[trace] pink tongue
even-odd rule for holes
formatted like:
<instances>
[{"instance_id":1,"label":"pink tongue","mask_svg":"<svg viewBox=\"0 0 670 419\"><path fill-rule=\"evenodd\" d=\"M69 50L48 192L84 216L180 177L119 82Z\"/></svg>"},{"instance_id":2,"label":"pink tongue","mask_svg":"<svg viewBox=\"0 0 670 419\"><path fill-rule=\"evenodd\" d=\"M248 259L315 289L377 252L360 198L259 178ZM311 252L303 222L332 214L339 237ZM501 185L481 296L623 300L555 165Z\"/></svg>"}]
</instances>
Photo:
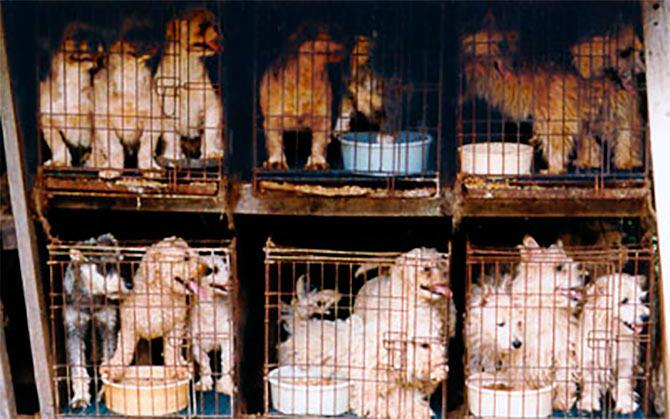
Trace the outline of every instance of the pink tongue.
<instances>
[{"instance_id":1,"label":"pink tongue","mask_svg":"<svg viewBox=\"0 0 670 419\"><path fill-rule=\"evenodd\" d=\"M207 294L205 289L200 287L197 283L193 281L189 281L188 284L189 289L200 298L206 298Z\"/></svg>"},{"instance_id":2,"label":"pink tongue","mask_svg":"<svg viewBox=\"0 0 670 419\"><path fill-rule=\"evenodd\" d=\"M446 297L451 297L451 291L449 287L445 285L434 285L430 291L435 292L445 296Z\"/></svg>"}]
</instances>

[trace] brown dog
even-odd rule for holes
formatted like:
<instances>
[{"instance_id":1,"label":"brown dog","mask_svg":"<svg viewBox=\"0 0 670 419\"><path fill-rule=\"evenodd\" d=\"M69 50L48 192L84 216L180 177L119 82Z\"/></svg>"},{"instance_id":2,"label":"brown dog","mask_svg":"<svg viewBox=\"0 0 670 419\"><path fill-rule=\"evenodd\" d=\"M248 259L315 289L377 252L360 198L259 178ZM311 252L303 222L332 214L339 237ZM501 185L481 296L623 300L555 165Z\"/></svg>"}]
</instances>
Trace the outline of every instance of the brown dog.
<instances>
[{"instance_id":1,"label":"brown dog","mask_svg":"<svg viewBox=\"0 0 670 419\"><path fill-rule=\"evenodd\" d=\"M319 25L314 36L305 39L306 28L299 29L289 40L291 47L288 54L266 70L261 80L259 93L261 110L263 115L263 127L266 141L267 159L265 167L271 169L288 169L282 138L284 131L308 129L312 132L311 154L305 168L309 170L323 170L329 168L326 159L326 148L330 140L331 121L332 88L328 78L327 64L342 60L344 47L338 43L334 42L324 27Z\"/></svg>"},{"instance_id":2,"label":"brown dog","mask_svg":"<svg viewBox=\"0 0 670 419\"><path fill-rule=\"evenodd\" d=\"M601 149L596 137L602 142L610 142L614 155L613 162L617 169L628 170L642 166L641 116L638 111L636 96L618 86L606 77L589 80L584 80L575 74L563 72L551 67L531 67L513 68L509 54L510 39L516 41L514 32L501 32L491 27L465 36L461 40L465 61L465 75L470 93L485 100L506 116L519 121L533 117L533 135L532 142L539 145L548 164L548 173L561 174L567 170L570 155L577 144L577 157L573 164L580 168L601 168Z\"/></svg>"},{"instance_id":3,"label":"brown dog","mask_svg":"<svg viewBox=\"0 0 670 419\"><path fill-rule=\"evenodd\" d=\"M118 382L124 375L126 366L130 365L139 338L150 339L162 337L164 349L164 363L170 374L177 374L178 368L187 365L181 353L187 327L188 307L186 301L186 296L197 289L200 278L207 273L209 267L197 252L181 238L169 237L155 244L148 249L142 259L134 278L134 286L132 291L122 303L120 309L121 326L119 331L117 348L112 357L101 364L100 373Z\"/></svg>"}]
</instances>

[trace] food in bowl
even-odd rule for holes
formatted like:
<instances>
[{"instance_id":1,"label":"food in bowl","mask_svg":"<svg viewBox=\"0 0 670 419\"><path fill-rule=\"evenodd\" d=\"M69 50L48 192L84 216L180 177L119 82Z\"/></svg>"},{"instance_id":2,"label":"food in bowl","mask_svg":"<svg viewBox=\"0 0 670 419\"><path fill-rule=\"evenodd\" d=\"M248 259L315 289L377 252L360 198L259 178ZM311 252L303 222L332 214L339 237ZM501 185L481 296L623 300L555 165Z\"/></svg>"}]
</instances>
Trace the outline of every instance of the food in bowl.
<instances>
[{"instance_id":1,"label":"food in bowl","mask_svg":"<svg viewBox=\"0 0 670 419\"><path fill-rule=\"evenodd\" d=\"M472 414L478 417L534 418L552 416L552 386L545 386L538 388L524 387L519 389L506 383L500 382L495 376L485 373L475 373L468 378L466 384L469 409Z\"/></svg>"}]
</instances>

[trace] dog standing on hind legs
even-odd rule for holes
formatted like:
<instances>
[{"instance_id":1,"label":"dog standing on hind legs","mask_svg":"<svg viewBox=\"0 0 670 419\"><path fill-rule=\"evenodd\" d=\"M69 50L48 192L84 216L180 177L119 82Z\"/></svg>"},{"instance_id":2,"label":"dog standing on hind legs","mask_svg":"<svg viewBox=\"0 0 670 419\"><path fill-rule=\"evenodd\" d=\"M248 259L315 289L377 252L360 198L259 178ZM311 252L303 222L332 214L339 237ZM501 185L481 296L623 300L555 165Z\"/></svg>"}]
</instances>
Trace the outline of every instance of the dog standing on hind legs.
<instances>
[{"instance_id":1,"label":"dog standing on hind legs","mask_svg":"<svg viewBox=\"0 0 670 419\"><path fill-rule=\"evenodd\" d=\"M287 54L269 67L262 76L259 89L260 106L263 116L263 126L267 156L264 168L284 170L288 169L282 136L285 131L309 129L312 135L311 152L305 168L309 170L327 170L326 150L331 134L332 87L328 77L327 64L342 61L344 47L332 39L324 26L305 25L289 38L290 48Z\"/></svg>"},{"instance_id":2,"label":"dog standing on hind legs","mask_svg":"<svg viewBox=\"0 0 670 419\"><path fill-rule=\"evenodd\" d=\"M90 388L91 380L86 367L87 334L91 331L91 340L99 337L103 361L109 359L116 348L116 332L118 321L118 299L128 292L128 287L120 274L116 263L122 260L122 256L118 250L101 249L119 246L117 240L110 234L103 235L81 242L69 252L71 261L67 266L63 285L65 296L63 315L65 330L67 363L70 369L72 397L69 403L72 408L86 408L90 403ZM89 327L92 321L93 327Z\"/></svg>"}]
</instances>

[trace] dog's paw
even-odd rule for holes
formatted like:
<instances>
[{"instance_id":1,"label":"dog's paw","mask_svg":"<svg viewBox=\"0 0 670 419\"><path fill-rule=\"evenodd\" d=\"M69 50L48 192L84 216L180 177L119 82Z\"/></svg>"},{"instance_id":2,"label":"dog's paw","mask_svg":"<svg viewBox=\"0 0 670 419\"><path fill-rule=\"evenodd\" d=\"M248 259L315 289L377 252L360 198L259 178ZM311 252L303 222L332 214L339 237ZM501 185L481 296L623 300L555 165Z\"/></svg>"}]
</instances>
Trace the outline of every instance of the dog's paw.
<instances>
[{"instance_id":1,"label":"dog's paw","mask_svg":"<svg viewBox=\"0 0 670 419\"><path fill-rule=\"evenodd\" d=\"M305 170L312 171L321 171L326 170L330 167L329 166L327 162L308 162L305 166Z\"/></svg>"},{"instance_id":2,"label":"dog's paw","mask_svg":"<svg viewBox=\"0 0 670 419\"><path fill-rule=\"evenodd\" d=\"M216 392L225 394L232 395L234 390L234 385L232 380L229 376L225 375L216 381Z\"/></svg>"},{"instance_id":3,"label":"dog's paw","mask_svg":"<svg viewBox=\"0 0 670 419\"><path fill-rule=\"evenodd\" d=\"M151 179L156 179L161 177L162 175L160 171L152 170L144 170L143 172L142 170L142 175L144 178Z\"/></svg>"},{"instance_id":4,"label":"dog's paw","mask_svg":"<svg viewBox=\"0 0 670 419\"><path fill-rule=\"evenodd\" d=\"M73 382L72 388L73 396L69 403L72 408L79 409L83 409L87 407L90 403L90 395L87 381L82 381L78 383Z\"/></svg>"},{"instance_id":5,"label":"dog's paw","mask_svg":"<svg viewBox=\"0 0 670 419\"><path fill-rule=\"evenodd\" d=\"M631 395L620 399L616 400L615 412L623 414L629 414L633 413L638 410L639 405Z\"/></svg>"},{"instance_id":6,"label":"dog's paw","mask_svg":"<svg viewBox=\"0 0 670 419\"><path fill-rule=\"evenodd\" d=\"M205 153L204 154L204 158L207 159L222 159L224 156L223 150L209 150Z\"/></svg>"},{"instance_id":7,"label":"dog's paw","mask_svg":"<svg viewBox=\"0 0 670 419\"><path fill-rule=\"evenodd\" d=\"M210 391L213 387L213 380L210 374L206 376L202 376L199 381L195 384L195 390L199 392L203 392Z\"/></svg>"},{"instance_id":8,"label":"dog's paw","mask_svg":"<svg viewBox=\"0 0 670 419\"><path fill-rule=\"evenodd\" d=\"M70 163L64 160L58 159L49 159L43 163L43 166L50 167L70 167L71 165Z\"/></svg>"},{"instance_id":9,"label":"dog's paw","mask_svg":"<svg viewBox=\"0 0 670 419\"><path fill-rule=\"evenodd\" d=\"M269 161L269 160L264 163L264 168L270 170L288 170L288 165L283 161Z\"/></svg>"},{"instance_id":10,"label":"dog's paw","mask_svg":"<svg viewBox=\"0 0 670 419\"><path fill-rule=\"evenodd\" d=\"M99 171L99 177L103 179L114 179L120 177L122 173L122 171L118 169L105 169Z\"/></svg>"},{"instance_id":11,"label":"dog's paw","mask_svg":"<svg viewBox=\"0 0 670 419\"><path fill-rule=\"evenodd\" d=\"M600 402L598 398L595 398L590 395L584 394L578 404L578 409L582 411L589 412L596 412L601 410Z\"/></svg>"}]
</instances>

